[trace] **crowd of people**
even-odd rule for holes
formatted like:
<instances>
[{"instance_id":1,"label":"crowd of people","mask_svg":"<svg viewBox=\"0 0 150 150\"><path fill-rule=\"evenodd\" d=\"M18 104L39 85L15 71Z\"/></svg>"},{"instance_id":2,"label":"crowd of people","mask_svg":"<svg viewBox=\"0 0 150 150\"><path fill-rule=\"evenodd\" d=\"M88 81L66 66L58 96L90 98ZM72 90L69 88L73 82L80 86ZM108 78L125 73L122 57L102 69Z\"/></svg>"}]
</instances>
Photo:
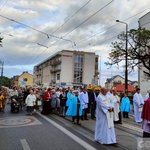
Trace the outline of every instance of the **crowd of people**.
<instances>
[{"instance_id":1,"label":"crowd of people","mask_svg":"<svg viewBox=\"0 0 150 150\"><path fill-rule=\"evenodd\" d=\"M69 88L71 87L65 88L57 88L53 87L35 88L31 87L25 88L21 88L23 87L17 88L16 86L11 89L4 87L0 88L0 111L3 112L5 111L5 103L11 103L11 99L17 99L20 104L20 110L25 104L26 108L27 114L32 115L41 107L41 114L45 115L49 115L57 112L61 117L69 116L72 117L72 123L74 124L81 125L81 120L89 121L89 114L90 118L96 120L94 140L102 144L112 144L116 143L116 137L114 128L114 124L122 124L122 117L129 119L129 113L131 110L130 100L127 93L121 94L119 95L116 88L114 87L109 91L104 87L88 85L89 86L80 87L77 89ZM150 137L150 99L150 95L146 95L145 100L140 93L140 89L138 87L133 97L133 106L135 122L140 123L142 122L143 137Z\"/></svg>"}]
</instances>

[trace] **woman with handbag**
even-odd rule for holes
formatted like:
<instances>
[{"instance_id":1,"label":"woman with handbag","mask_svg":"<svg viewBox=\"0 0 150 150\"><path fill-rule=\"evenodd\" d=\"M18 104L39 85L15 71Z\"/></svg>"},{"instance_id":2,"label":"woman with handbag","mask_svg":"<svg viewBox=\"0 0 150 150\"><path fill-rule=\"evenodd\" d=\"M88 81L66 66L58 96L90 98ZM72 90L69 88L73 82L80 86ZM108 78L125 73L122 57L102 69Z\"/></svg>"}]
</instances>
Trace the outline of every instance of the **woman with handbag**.
<instances>
[{"instance_id":1,"label":"woman with handbag","mask_svg":"<svg viewBox=\"0 0 150 150\"><path fill-rule=\"evenodd\" d=\"M27 107L27 113L31 115L33 114L35 102L36 100L36 96L34 94L33 90L30 90L30 93L27 97L25 101L25 103Z\"/></svg>"},{"instance_id":2,"label":"woman with handbag","mask_svg":"<svg viewBox=\"0 0 150 150\"><path fill-rule=\"evenodd\" d=\"M41 97L40 94L39 90L37 88L35 91L36 100L35 107L34 108L36 112L42 104L40 97Z\"/></svg>"},{"instance_id":3,"label":"woman with handbag","mask_svg":"<svg viewBox=\"0 0 150 150\"><path fill-rule=\"evenodd\" d=\"M41 114L45 115L49 115L51 111L51 106L50 108L51 102L51 88L48 88L46 92L44 93L43 97L44 99L43 108L41 112Z\"/></svg>"},{"instance_id":4,"label":"woman with handbag","mask_svg":"<svg viewBox=\"0 0 150 150\"><path fill-rule=\"evenodd\" d=\"M62 92L60 94L60 116L65 117L66 109L66 102L67 98L65 89L62 89Z\"/></svg>"}]
</instances>

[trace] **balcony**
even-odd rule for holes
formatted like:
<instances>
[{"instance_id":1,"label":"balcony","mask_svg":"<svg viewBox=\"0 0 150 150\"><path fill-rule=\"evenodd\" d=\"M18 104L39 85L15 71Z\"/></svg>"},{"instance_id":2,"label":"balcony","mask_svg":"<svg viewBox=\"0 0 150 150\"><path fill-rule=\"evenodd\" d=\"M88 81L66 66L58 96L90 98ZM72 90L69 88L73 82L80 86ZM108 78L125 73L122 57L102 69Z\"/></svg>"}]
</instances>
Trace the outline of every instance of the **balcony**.
<instances>
[{"instance_id":1,"label":"balcony","mask_svg":"<svg viewBox=\"0 0 150 150\"><path fill-rule=\"evenodd\" d=\"M59 72L62 70L60 69L52 69L51 68L50 73L54 73Z\"/></svg>"},{"instance_id":2,"label":"balcony","mask_svg":"<svg viewBox=\"0 0 150 150\"><path fill-rule=\"evenodd\" d=\"M37 76L41 76L41 72L36 72L35 75Z\"/></svg>"},{"instance_id":3,"label":"balcony","mask_svg":"<svg viewBox=\"0 0 150 150\"><path fill-rule=\"evenodd\" d=\"M54 60L52 61L51 62L51 66L55 66L59 64L61 64L61 60Z\"/></svg>"}]
</instances>

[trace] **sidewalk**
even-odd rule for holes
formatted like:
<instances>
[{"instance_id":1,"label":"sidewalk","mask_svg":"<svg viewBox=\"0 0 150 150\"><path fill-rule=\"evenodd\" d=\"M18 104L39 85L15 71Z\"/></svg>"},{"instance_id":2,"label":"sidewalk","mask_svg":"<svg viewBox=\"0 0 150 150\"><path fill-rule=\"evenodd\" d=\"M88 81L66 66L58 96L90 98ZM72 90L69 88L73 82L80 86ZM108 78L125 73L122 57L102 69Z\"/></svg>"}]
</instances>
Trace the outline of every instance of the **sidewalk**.
<instances>
[{"instance_id":1,"label":"sidewalk","mask_svg":"<svg viewBox=\"0 0 150 150\"><path fill-rule=\"evenodd\" d=\"M134 126L134 123L132 126L132 123L129 124L126 122L123 122L123 124L115 124L115 130L117 139L118 147L120 147L120 149L134 150L137 149L137 137L142 137L142 130L140 126L138 123L139 126ZM95 126L96 120L90 119L88 120L83 120L85 121L80 120L81 126L82 127L87 129L93 132L93 141L94 139ZM134 122L133 114L130 114L130 120L127 121L131 122ZM71 117L66 117L64 118L71 121ZM87 117L90 118L90 116ZM117 146L116 149L118 149ZM122 120L124 121L124 119Z\"/></svg>"}]
</instances>

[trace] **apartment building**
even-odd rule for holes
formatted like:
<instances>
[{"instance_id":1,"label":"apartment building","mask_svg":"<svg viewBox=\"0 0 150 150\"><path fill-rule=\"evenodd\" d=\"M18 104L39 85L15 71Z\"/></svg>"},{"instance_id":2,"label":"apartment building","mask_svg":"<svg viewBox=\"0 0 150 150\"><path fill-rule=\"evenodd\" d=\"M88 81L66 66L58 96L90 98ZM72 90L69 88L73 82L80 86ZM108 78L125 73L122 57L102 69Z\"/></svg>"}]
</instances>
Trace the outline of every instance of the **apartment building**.
<instances>
[{"instance_id":1,"label":"apartment building","mask_svg":"<svg viewBox=\"0 0 150 150\"><path fill-rule=\"evenodd\" d=\"M48 86L65 87L63 86L77 87L81 86L84 84L88 84L97 85L98 83L98 60L99 56L92 52L75 51L67 50L63 50L58 52L51 56L47 59L35 66L34 67L33 80L33 84L36 85L44 86Z\"/></svg>"},{"instance_id":2,"label":"apartment building","mask_svg":"<svg viewBox=\"0 0 150 150\"><path fill-rule=\"evenodd\" d=\"M138 72L138 77L139 87L141 88L141 92L143 96L145 96L147 92L147 90L150 90L150 78L149 78L143 73L144 69L145 71L146 69L144 66L140 65L139 74ZM142 28L146 28L146 29L150 30L150 22L149 24L150 16L150 12L149 12L143 16L139 19L139 24Z\"/></svg>"}]
</instances>

